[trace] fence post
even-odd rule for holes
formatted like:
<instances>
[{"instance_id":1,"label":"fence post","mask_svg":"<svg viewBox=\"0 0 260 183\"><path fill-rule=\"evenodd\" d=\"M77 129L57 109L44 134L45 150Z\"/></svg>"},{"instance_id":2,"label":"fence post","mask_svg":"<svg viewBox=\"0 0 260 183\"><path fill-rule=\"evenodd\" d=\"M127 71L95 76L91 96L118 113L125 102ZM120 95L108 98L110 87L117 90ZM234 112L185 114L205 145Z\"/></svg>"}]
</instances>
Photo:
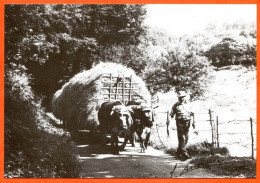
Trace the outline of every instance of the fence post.
<instances>
[{"instance_id":1,"label":"fence post","mask_svg":"<svg viewBox=\"0 0 260 183\"><path fill-rule=\"evenodd\" d=\"M250 123L251 129L251 133L252 147L252 160L254 160L254 143L253 130L253 122L251 116L250 119Z\"/></svg>"},{"instance_id":2,"label":"fence post","mask_svg":"<svg viewBox=\"0 0 260 183\"><path fill-rule=\"evenodd\" d=\"M109 93L109 101L111 101L111 97L112 89L112 72L110 75L110 80Z\"/></svg>"},{"instance_id":3,"label":"fence post","mask_svg":"<svg viewBox=\"0 0 260 183\"><path fill-rule=\"evenodd\" d=\"M167 127L167 134L169 137L169 122L170 122L169 118L170 120L169 115L169 109L167 112L167 123L166 121Z\"/></svg>"},{"instance_id":4,"label":"fence post","mask_svg":"<svg viewBox=\"0 0 260 183\"><path fill-rule=\"evenodd\" d=\"M217 132L217 146L219 149L219 137L218 124L219 120L218 122L218 116L216 116L216 122L217 128L216 126L217 130L216 128Z\"/></svg>"},{"instance_id":5,"label":"fence post","mask_svg":"<svg viewBox=\"0 0 260 183\"><path fill-rule=\"evenodd\" d=\"M122 87L123 89L122 94L123 92L122 96L122 100L124 105L126 105L125 100L125 77L123 74L123 80Z\"/></svg>"},{"instance_id":6,"label":"fence post","mask_svg":"<svg viewBox=\"0 0 260 183\"><path fill-rule=\"evenodd\" d=\"M119 77L118 75L116 86L116 89L115 100L117 100L118 94L118 87L120 82Z\"/></svg>"},{"instance_id":7,"label":"fence post","mask_svg":"<svg viewBox=\"0 0 260 183\"><path fill-rule=\"evenodd\" d=\"M133 100L132 99L132 89L133 85L132 76L131 74L130 80L130 84L129 97L129 101Z\"/></svg>"},{"instance_id":8,"label":"fence post","mask_svg":"<svg viewBox=\"0 0 260 183\"><path fill-rule=\"evenodd\" d=\"M213 127L212 120L212 116L210 108L209 110L210 123L211 127L212 135L212 140L211 153L213 154L214 140Z\"/></svg>"}]
</instances>

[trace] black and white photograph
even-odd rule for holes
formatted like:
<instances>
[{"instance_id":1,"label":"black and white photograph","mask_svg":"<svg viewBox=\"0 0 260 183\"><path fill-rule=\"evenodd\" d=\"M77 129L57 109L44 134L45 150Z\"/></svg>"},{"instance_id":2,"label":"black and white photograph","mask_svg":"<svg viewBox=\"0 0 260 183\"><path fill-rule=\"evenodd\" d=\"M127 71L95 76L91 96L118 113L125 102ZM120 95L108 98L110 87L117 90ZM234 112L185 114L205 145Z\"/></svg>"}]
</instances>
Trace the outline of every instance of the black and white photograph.
<instances>
[{"instance_id":1,"label":"black and white photograph","mask_svg":"<svg viewBox=\"0 0 260 183\"><path fill-rule=\"evenodd\" d=\"M157 179L195 178L220 179L234 178L245 179L256 179L257 139L257 61L256 57L257 43L257 4L4 4L4 11L4 178L73 178L98 179L138 179L142 178Z\"/></svg>"}]
</instances>

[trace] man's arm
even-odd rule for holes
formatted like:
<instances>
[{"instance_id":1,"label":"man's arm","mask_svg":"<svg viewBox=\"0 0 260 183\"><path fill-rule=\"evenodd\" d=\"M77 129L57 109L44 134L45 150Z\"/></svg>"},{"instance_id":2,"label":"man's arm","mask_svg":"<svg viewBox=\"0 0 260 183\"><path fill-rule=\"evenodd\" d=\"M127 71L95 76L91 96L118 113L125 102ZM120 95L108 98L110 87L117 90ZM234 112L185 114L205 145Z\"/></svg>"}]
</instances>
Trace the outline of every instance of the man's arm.
<instances>
[{"instance_id":1,"label":"man's arm","mask_svg":"<svg viewBox=\"0 0 260 183\"><path fill-rule=\"evenodd\" d=\"M175 114L176 110L176 104L174 104L172 108L170 113L170 117L173 118ZM166 125L168 126L170 122L170 120L167 120ZM168 116L167 117L168 119Z\"/></svg>"},{"instance_id":2,"label":"man's arm","mask_svg":"<svg viewBox=\"0 0 260 183\"><path fill-rule=\"evenodd\" d=\"M195 120L195 116L193 112L191 112L192 122L193 120L192 126L194 130L195 128L195 123L196 125Z\"/></svg>"},{"instance_id":3,"label":"man's arm","mask_svg":"<svg viewBox=\"0 0 260 183\"><path fill-rule=\"evenodd\" d=\"M176 112L176 109L177 103L175 103L172 108L171 111L170 115L171 117L172 118L173 118Z\"/></svg>"}]
</instances>

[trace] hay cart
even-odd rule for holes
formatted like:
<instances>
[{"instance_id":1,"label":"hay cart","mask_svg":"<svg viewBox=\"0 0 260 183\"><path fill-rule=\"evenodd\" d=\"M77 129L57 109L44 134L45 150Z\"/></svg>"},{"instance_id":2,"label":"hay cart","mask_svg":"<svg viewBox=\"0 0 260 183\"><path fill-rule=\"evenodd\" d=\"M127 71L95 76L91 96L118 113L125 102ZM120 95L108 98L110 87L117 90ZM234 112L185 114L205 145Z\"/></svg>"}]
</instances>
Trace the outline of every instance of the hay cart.
<instances>
[{"instance_id":1,"label":"hay cart","mask_svg":"<svg viewBox=\"0 0 260 183\"><path fill-rule=\"evenodd\" d=\"M63 121L65 126L77 129L78 130L95 130L99 125L98 116L98 112L102 103L109 101L114 101L118 100L125 104L129 101L134 100L141 100L147 103L150 103L151 99L150 93L146 87L145 83L140 77L136 75L134 71L122 65L113 63L101 63L89 70L83 71L77 74L66 83L54 94L52 102L52 110L55 117Z\"/></svg>"},{"instance_id":2,"label":"hay cart","mask_svg":"<svg viewBox=\"0 0 260 183\"><path fill-rule=\"evenodd\" d=\"M133 80L132 75L131 76L107 74L103 74L102 77L101 81L102 83L101 92L103 97L103 101L105 102L110 101L120 101L126 105L128 101L135 100L139 100L140 98L140 96L138 94L140 89L136 86L138 86L138 83Z\"/></svg>"},{"instance_id":3,"label":"hay cart","mask_svg":"<svg viewBox=\"0 0 260 183\"><path fill-rule=\"evenodd\" d=\"M101 85L99 97L96 103L100 106L103 102L116 101L120 101L124 104L126 105L128 101L135 100L139 100L142 98L137 94L140 92L140 88L138 87L138 83L133 80L135 79L131 76L133 75L128 76L124 75L108 74L102 74L101 79ZM74 135L83 137L86 136L85 139L99 139L100 135L100 133L99 129L92 131L94 130L88 130L84 129L86 130L80 130L74 131ZM110 136L110 133L106 135Z\"/></svg>"}]
</instances>

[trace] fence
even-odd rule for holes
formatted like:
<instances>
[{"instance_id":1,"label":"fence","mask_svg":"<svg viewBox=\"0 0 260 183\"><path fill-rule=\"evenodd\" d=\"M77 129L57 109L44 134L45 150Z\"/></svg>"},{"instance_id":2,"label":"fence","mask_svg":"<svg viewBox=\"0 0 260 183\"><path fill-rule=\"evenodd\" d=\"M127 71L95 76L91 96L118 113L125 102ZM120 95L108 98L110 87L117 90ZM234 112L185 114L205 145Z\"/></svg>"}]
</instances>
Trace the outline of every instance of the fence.
<instances>
[{"instance_id":1,"label":"fence","mask_svg":"<svg viewBox=\"0 0 260 183\"><path fill-rule=\"evenodd\" d=\"M208 137L211 144L212 149L217 148L221 146L227 146L237 144L246 144L250 144L251 158L253 159L255 158L256 142L255 143L256 135L256 120L251 118L244 120L236 120L238 119L227 121L221 121L221 119L214 110L209 109L208 112L202 113L194 113L194 117L196 124L199 123L203 124L199 132L203 131L211 134ZM169 122L170 118L169 115L169 111L165 112L157 112L156 120L167 122ZM165 122L161 124L157 124L157 127L162 127L167 126L167 134L168 132L168 127ZM239 139L236 141L235 135L239 136ZM205 116L203 118L198 116ZM243 145L247 148L249 146Z\"/></svg>"},{"instance_id":2,"label":"fence","mask_svg":"<svg viewBox=\"0 0 260 183\"><path fill-rule=\"evenodd\" d=\"M240 144L246 143L249 144L251 152L251 158L254 159L255 155L254 153L256 148L256 142L255 144L256 134L255 132L256 128L256 120L252 119L251 117L247 120L239 120L237 119L228 121L220 122L217 115L216 120L216 131L217 137L216 135L217 147L219 147L221 145ZM224 140L228 134L230 136L239 135L240 137L240 139L236 141L235 142L235 138L231 139L234 141L232 142L224 142ZM226 129L227 126L231 127L230 128L231 129ZM239 129L242 131L236 131L236 129ZM239 128L237 128L235 127L239 125ZM222 136L222 142L220 139ZM232 127L233 125L234 127L233 129ZM245 146L246 148L249 146ZM221 129L222 127L222 130L218 130Z\"/></svg>"}]
</instances>

